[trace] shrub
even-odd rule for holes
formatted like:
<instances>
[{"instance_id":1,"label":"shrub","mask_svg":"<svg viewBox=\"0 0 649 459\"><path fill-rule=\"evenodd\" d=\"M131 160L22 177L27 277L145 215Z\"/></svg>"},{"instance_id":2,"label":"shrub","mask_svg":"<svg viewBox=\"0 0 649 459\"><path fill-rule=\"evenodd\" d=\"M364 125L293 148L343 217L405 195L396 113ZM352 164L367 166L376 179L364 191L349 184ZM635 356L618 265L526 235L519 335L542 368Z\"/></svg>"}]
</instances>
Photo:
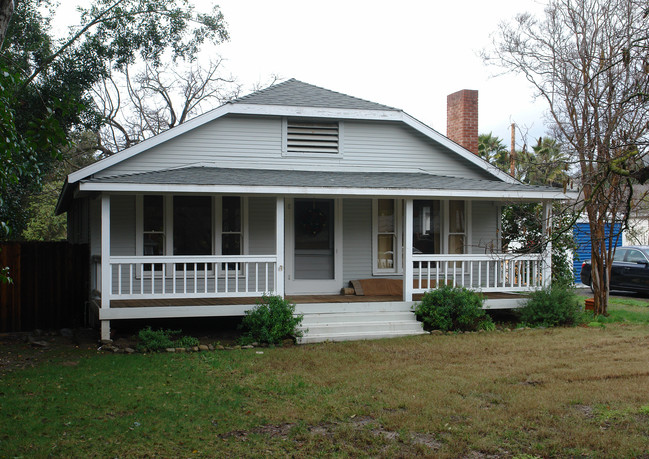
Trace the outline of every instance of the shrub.
<instances>
[{"instance_id":1,"label":"shrub","mask_svg":"<svg viewBox=\"0 0 649 459\"><path fill-rule=\"evenodd\" d=\"M187 348L193 348L191 347L199 346L200 342L197 338L190 336L183 336L177 340L173 343L174 347Z\"/></svg>"},{"instance_id":2,"label":"shrub","mask_svg":"<svg viewBox=\"0 0 649 459\"><path fill-rule=\"evenodd\" d=\"M454 330L459 331L474 331L478 329L493 330L494 326L490 316L486 314L482 308L484 298L478 293L462 287L444 286L438 289L429 291L425 293L420 303L415 305L415 310L418 320L422 321L427 330L438 329L444 331Z\"/></svg>"},{"instance_id":3,"label":"shrub","mask_svg":"<svg viewBox=\"0 0 649 459\"><path fill-rule=\"evenodd\" d=\"M556 326L565 325L563 326L575 325L583 322L584 318L578 298L573 289L563 284L559 285L554 285L550 288L534 292L526 302L525 306L519 310L521 322L529 325Z\"/></svg>"},{"instance_id":4,"label":"shrub","mask_svg":"<svg viewBox=\"0 0 649 459\"><path fill-rule=\"evenodd\" d=\"M144 352L148 351L151 352L160 350L171 347L175 347L172 340L172 336L180 334L182 330L152 330L150 326L139 331L138 336L139 341L137 347L138 351Z\"/></svg>"},{"instance_id":5,"label":"shrub","mask_svg":"<svg viewBox=\"0 0 649 459\"><path fill-rule=\"evenodd\" d=\"M293 338L302 336L302 331L297 328L301 323L303 319L303 315L294 315L295 309L295 305L280 296L263 295L261 303L258 301L256 306L251 310L247 311L240 327L246 330L242 338L243 342L254 342L270 344L276 344L287 338Z\"/></svg>"}]
</instances>

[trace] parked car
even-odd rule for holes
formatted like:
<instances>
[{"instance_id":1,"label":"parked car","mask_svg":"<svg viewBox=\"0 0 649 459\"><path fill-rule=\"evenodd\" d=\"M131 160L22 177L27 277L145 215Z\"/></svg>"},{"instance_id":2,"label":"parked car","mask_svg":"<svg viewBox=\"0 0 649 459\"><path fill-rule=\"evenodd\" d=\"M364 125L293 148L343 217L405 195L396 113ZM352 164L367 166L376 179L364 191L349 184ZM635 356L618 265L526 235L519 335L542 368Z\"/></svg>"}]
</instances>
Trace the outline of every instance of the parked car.
<instances>
[{"instance_id":1,"label":"parked car","mask_svg":"<svg viewBox=\"0 0 649 459\"><path fill-rule=\"evenodd\" d=\"M614 257L611 275L610 290L619 290L636 292L649 293L649 246L626 246L617 248ZM592 287L591 260L587 260L582 264L581 275L581 282Z\"/></svg>"}]
</instances>

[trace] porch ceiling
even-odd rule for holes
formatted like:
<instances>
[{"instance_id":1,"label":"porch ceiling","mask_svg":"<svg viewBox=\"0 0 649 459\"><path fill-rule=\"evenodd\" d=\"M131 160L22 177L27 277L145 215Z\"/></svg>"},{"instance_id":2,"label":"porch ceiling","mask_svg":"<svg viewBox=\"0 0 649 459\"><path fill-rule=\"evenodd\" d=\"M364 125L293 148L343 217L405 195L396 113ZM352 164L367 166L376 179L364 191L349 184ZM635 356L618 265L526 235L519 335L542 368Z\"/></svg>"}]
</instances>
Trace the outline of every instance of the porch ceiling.
<instances>
[{"instance_id":1,"label":"porch ceiling","mask_svg":"<svg viewBox=\"0 0 649 459\"><path fill-rule=\"evenodd\" d=\"M220 168L216 167L188 167L176 169L90 179L81 182L80 189L84 191L147 192L243 193L292 195L311 194L333 195L458 197L480 199L568 199L568 194L557 188L536 186L498 181L441 176L423 172L357 172Z\"/></svg>"}]
</instances>

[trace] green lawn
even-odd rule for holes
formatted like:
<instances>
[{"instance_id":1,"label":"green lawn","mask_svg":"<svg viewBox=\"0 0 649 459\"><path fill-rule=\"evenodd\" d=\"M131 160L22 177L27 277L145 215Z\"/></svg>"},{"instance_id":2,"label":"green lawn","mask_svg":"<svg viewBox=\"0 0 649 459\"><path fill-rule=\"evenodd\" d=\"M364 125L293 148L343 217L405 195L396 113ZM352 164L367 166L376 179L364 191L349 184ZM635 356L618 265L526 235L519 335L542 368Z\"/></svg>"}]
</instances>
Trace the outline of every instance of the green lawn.
<instances>
[{"instance_id":1,"label":"green lawn","mask_svg":"<svg viewBox=\"0 0 649 459\"><path fill-rule=\"evenodd\" d=\"M366 456L503 457L530 457L539 456L636 457L649 455L649 313L648 300L613 300L610 317L621 320L601 326L415 337L399 339L187 354L102 354L90 349L53 350L31 368L15 369L0 377L0 457L121 457L144 456L169 457L331 457ZM28 354L33 351L22 344L10 351Z\"/></svg>"}]
</instances>

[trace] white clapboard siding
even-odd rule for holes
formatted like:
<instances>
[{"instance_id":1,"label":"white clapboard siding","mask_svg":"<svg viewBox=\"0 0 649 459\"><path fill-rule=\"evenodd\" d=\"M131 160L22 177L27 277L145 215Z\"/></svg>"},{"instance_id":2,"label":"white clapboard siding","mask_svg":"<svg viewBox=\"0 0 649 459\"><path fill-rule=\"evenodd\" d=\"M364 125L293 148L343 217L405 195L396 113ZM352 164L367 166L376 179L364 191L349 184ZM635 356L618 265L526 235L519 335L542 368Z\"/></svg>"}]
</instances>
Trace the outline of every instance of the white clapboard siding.
<instances>
[{"instance_id":1,"label":"white clapboard siding","mask_svg":"<svg viewBox=\"0 0 649 459\"><path fill-rule=\"evenodd\" d=\"M372 201L369 199L345 199L343 203L343 278L345 286L350 280L367 278L372 277Z\"/></svg>"},{"instance_id":2,"label":"white clapboard siding","mask_svg":"<svg viewBox=\"0 0 649 459\"><path fill-rule=\"evenodd\" d=\"M248 253L252 255L272 253L276 253L276 225L275 221L276 203L276 199L271 197L250 197L248 205Z\"/></svg>"},{"instance_id":3,"label":"white clapboard siding","mask_svg":"<svg viewBox=\"0 0 649 459\"><path fill-rule=\"evenodd\" d=\"M469 253L481 254L482 253L489 253L493 251L500 251L499 242L497 238L498 230L499 209L495 202L481 202L472 204L472 245L469 249Z\"/></svg>"},{"instance_id":4,"label":"white clapboard siding","mask_svg":"<svg viewBox=\"0 0 649 459\"><path fill-rule=\"evenodd\" d=\"M204 163L209 163L223 167L244 168L251 164L276 169L307 167L330 167L334 170L350 166L361 168L420 168L441 175L472 178L489 178L486 172L404 124L394 122L372 121L344 121L344 128L340 132L339 147L344 154L325 157L321 154L311 155L307 153L302 156L295 153L285 157L282 153L282 118L262 118L235 116L225 116L177 137L98 173L98 177L160 170Z\"/></svg>"},{"instance_id":5,"label":"white clapboard siding","mask_svg":"<svg viewBox=\"0 0 649 459\"><path fill-rule=\"evenodd\" d=\"M111 255L122 256L136 255L135 230L135 196L126 196L116 195L111 197L110 227L111 239Z\"/></svg>"}]
</instances>

